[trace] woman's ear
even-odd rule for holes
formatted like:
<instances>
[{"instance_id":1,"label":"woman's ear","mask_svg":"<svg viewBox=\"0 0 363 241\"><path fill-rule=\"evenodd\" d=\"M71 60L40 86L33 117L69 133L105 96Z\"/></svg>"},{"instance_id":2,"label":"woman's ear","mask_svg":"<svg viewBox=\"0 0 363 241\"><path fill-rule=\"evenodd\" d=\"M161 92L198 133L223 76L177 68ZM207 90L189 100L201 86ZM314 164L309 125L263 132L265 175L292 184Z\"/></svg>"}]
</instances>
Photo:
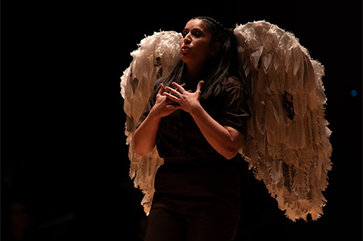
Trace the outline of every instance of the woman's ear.
<instances>
[{"instance_id":1,"label":"woman's ear","mask_svg":"<svg viewBox=\"0 0 363 241\"><path fill-rule=\"evenodd\" d=\"M216 55L220 51L221 45L220 43L216 42L215 41L212 45L211 50L211 52L210 52L212 56Z\"/></svg>"}]
</instances>

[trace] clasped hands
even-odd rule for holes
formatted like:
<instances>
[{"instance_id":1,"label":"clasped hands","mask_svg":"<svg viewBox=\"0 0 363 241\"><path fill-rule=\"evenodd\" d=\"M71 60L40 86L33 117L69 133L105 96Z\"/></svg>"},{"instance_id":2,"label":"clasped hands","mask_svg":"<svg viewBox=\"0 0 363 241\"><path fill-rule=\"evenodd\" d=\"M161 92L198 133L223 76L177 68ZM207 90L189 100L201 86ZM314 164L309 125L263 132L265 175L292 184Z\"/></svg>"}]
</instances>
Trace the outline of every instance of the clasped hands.
<instances>
[{"instance_id":1,"label":"clasped hands","mask_svg":"<svg viewBox=\"0 0 363 241\"><path fill-rule=\"evenodd\" d=\"M170 87L165 87L161 82L159 91L156 97L156 102L154 107L159 110L160 116L166 116L170 114L176 110L180 109L192 114L200 105L201 90L202 84L203 86L204 81L200 81L198 84L195 93L190 90L185 90L184 88L185 84L180 85L174 82L171 84L176 88L174 89Z\"/></svg>"}]
</instances>

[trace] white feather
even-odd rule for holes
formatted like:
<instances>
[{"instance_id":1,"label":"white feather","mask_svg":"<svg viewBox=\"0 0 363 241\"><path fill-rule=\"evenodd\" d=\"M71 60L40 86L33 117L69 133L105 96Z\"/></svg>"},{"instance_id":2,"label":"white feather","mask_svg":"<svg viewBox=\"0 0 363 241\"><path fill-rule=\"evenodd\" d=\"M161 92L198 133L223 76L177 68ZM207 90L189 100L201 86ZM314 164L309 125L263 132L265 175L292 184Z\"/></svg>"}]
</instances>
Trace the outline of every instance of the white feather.
<instances>
[{"instance_id":1,"label":"white feather","mask_svg":"<svg viewBox=\"0 0 363 241\"><path fill-rule=\"evenodd\" d=\"M313 221L321 216L323 207L326 201L322 194L327 185L327 174L331 167L331 145L329 141L330 131L327 127L327 122L324 118L326 99L321 78L324 73L324 68L319 62L312 60L307 51L293 34L265 21L259 21L237 26L234 30L239 47L243 49L245 53L252 53L250 58L240 57L239 60L250 61L250 63L240 62L242 72L246 70L246 65L255 67L245 74L246 86L251 87L251 95L249 101L251 116L247 124L247 134L245 147L242 151L250 165L256 171L256 178L263 180L272 197L276 198L279 207L291 220L302 219L307 220L307 215L311 214ZM284 112L282 97L286 90L293 98L294 117L290 120ZM257 66L260 60L262 66Z\"/></svg>"}]
</instances>

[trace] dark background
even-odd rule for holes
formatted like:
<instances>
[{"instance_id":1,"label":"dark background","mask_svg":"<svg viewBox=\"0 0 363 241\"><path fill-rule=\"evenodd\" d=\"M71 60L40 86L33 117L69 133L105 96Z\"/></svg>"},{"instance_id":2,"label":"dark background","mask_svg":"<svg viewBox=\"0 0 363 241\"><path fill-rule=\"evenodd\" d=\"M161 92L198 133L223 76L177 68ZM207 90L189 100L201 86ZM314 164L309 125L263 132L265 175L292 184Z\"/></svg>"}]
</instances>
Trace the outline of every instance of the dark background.
<instances>
[{"instance_id":1,"label":"dark background","mask_svg":"<svg viewBox=\"0 0 363 241\"><path fill-rule=\"evenodd\" d=\"M150 1L146 2L132 1L25 1L1 2L1 193L2 235L7 232L6 215L9 204L17 200L26 203L31 219L30 230L37 235L37 240L86 240L91 237L101 240L140 240L146 221L140 202L142 198L141 192L134 188L128 174L129 163L125 141L123 102L120 92L120 78L131 61L130 54L144 36L160 30L173 30L180 31L192 16L205 15L215 18L227 27L258 20L265 20L295 34L301 44L308 49L311 56L325 66L324 85L327 97L326 119L330 122L333 170L328 173L329 185L324 194L328 201L322 217L316 222L290 222L277 207L276 202L265 193L266 189L256 181L250 200L244 203L245 214L238 240L262 240L266 238L285 240L327 240L342 236L346 240L361 240L362 214L362 142L362 7L359 1L301 1L280 2L274 1L225 1L209 1ZM356 97L351 94L352 90L358 91Z\"/></svg>"}]
</instances>

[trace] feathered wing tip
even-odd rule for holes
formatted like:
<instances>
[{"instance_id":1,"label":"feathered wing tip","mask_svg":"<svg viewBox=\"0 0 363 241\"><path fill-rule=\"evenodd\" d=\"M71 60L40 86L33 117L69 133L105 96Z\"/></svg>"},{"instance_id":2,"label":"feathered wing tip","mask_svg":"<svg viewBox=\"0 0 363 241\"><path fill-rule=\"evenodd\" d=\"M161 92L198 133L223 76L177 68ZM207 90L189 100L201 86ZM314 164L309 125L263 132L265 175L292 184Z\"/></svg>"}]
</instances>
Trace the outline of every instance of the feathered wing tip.
<instances>
[{"instance_id":1,"label":"feathered wing tip","mask_svg":"<svg viewBox=\"0 0 363 241\"><path fill-rule=\"evenodd\" d=\"M144 207L145 214L149 214L154 192L154 182L156 171L163 163L163 159L159 157L157 150L155 148L148 154L141 157L134 152L133 135L139 119L145 108L152 93L155 81L159 78L170 72L176 63L179 57L179 42L181 35L174 31L160 31L153 34L142 39L136 50L131 52L132 60L129 67L124 72L120 79L121 94L124 100L124 111L126 115L125 134L127 136L126 143L129 147L130 173L130 178L134 180L135 188L142 190L144 197L141 203Z\"/></svg>"},{"instance_id":2,"label":"feathered wing tip","mask_svg":"<svg viewBox=\"0 0 363 241\"><path fill-rule=\"evenodd\" d=\"M250 92L249 105L252 117L248 120L247 127L246 145L240 151L253 169L258 180L263 180L272 197L276 199L281 210L285 210L286 215L290 220L302 219L306 220L309 213L313 220L317 220L323 213L322 209L326 201L322 193L328 185L327 174L331 169L331 159L332 147L329 140L331 132L327 127L328 123L325 119L325 106L327 99L325 95L322 80L324 73L324 67L317 61L311 59L307 50L301 46L298 40L293 34L265 21L257 21L237 26L234 30L237 39L241 74L244 73L245 83Z\"/></svg>"}]
</instances>

